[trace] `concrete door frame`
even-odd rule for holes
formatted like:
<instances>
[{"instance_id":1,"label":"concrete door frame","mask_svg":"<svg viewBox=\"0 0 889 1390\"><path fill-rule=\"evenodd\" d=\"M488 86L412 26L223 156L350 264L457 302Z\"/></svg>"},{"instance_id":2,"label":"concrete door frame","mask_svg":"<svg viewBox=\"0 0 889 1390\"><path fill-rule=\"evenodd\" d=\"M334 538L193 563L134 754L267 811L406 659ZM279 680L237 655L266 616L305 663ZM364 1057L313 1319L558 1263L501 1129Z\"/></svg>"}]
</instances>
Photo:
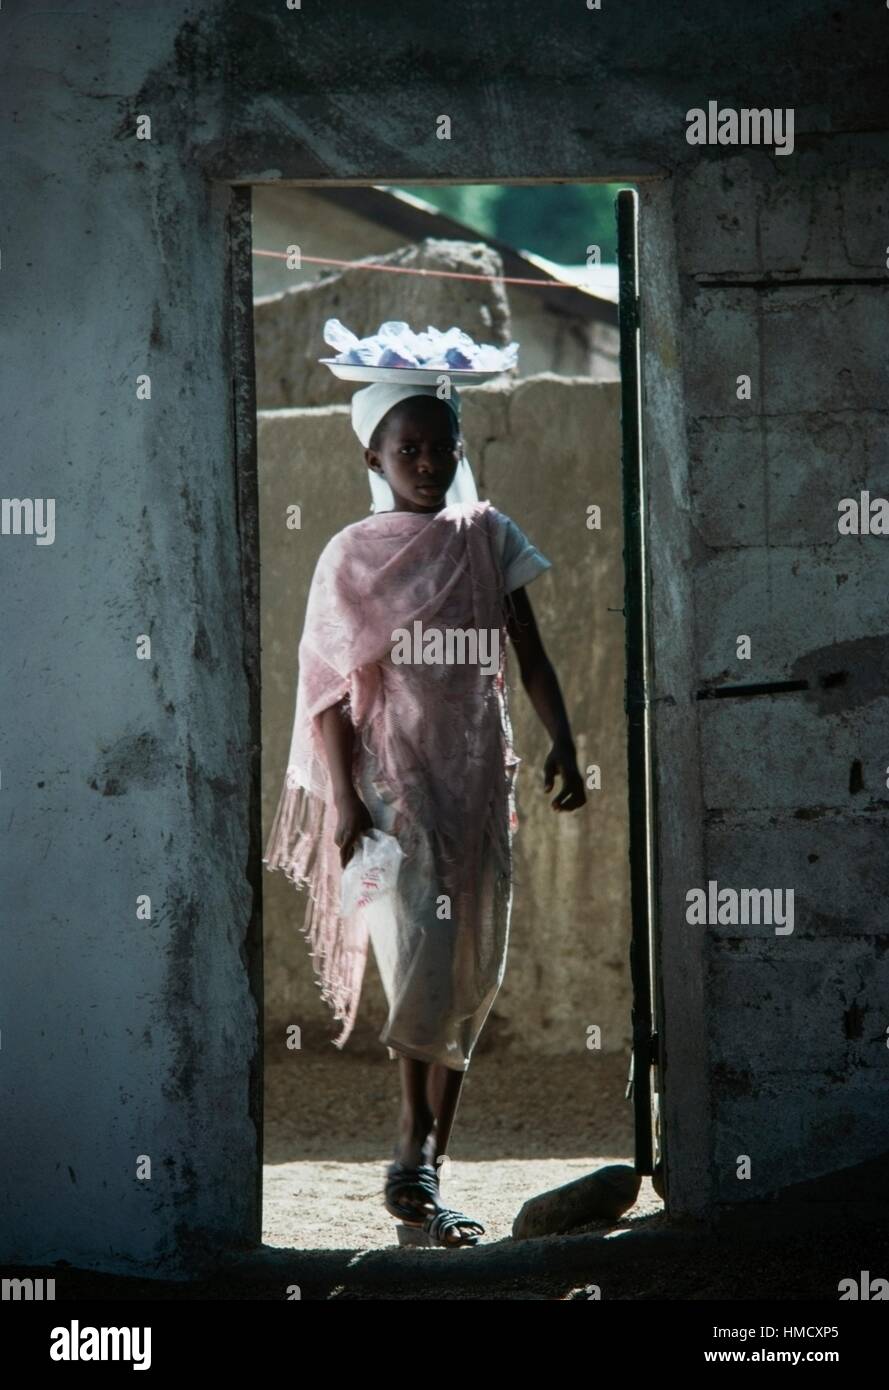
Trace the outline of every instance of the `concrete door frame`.
<instances>
[{"instance_id":1,"label":"concrete door frame","mask_svg":"<svg viewBox=\"0 0 889 1390\"><path fill-rule=\"evenodd\" d=\"M658 613L664 616L663 594L688 593L691 540L687 502L687 467L679 345L680 287L674 237L672 192L667 177L637 174L580 179L401 179L379 175L372 179L275 179L276 187L366 187L371 183L455 185L476 182L524 185L633 182L640 201L639 275L642 340L641 365L642 479L650 525L645 579L649 591L653 773L657 777L654 834L659 872L654 889L654 921L663 924L662 901L701 877L703 850L695 711L691 697L674 694L677 671L687 672L686 693L693 688L694 642L690 632L679 661L659 643ZM231 380L245 671L249 692L249 860L245 870L254 895L246 937L245 964L259 1022L249 1081L250 1113L257 1134L257 1172L252 1215L258 1244L262 1233L263 1094L263 1010L260 593L256 394L252 307L252 189L264 179L222 178L215 174L212 182L228 193L228 352ZM666 1208L669 1215L700 1216L711 1207L709 1079L705 1056L701 958L681 931L664 939L661 927L654 936L655 992L659 1041L660 1140L667 1177ZM683 786L676 788L683 811L681 825L676 822L677 794L661 794L666 768L683 768ZM669 745L664 767L658 768L658 743ZM677 1087L669 1087L670 1063L677 1077ZM657 471L658 458L669 465Z\"/></svg>"}]
</instances>

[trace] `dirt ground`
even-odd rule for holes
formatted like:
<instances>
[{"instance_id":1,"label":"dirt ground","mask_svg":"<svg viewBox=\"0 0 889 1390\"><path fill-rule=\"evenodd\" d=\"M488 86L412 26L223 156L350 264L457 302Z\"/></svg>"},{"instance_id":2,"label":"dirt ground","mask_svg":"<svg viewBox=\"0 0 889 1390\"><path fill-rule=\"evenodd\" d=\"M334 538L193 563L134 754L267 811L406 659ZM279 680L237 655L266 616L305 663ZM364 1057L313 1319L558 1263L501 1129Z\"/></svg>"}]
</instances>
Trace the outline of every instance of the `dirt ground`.
<instances>
[{"instance_id":1,"label":"dirt ground","mask_svg":"<svg viewBox=\"0 0 889 1390\"><path fill-rule=\"evenodd\" d=\"M450 1204L485 1224L485 1243L510 1238L515 1215L528 1198L613 1163L633 1163L632 1103L625 1098L628 1057L587 1052L577 1057L513 1059L477 1054L464 1082L441 1193ZM305 1249L380 1249L397 1245L394 1220L381 1205L385 1168L392 1155L399 1107L398 1064L383 1053L380 1059L348 1056L331 1049L332 1057L297 1053L266 1060L266 1084L264 1242L271 1246ZM662 1210L662 1204L646 1178L638 1202L622 1225Z\"/></svg>"},{"instance_id":2,"label":"dirt ground","mask_svg":"<svg viewBox=\"0 0 889 1390\"><path fill-rule=\"evenodd\" d=\"M388 1060L301 1055L267 1061L266 1082L264 1242L267 1251L280 1250L281 1277L298 1278L304 1299L564 1300L597 1297L607 1300L784 1302L814 1300L836 1302L838 1280L864 1268L889 1273L889 1235L881 1223L820 1225L782 1234L777 1217L746 1226L744 1215L728 1236L669 1221L649 1179L643 1180L637 1204L615 1225L600 1221L566 1235L530 1241L512 1240L512 1223L524 1200L610 1163L633 1163L632 1103L625 1098L628 1057L590 1054L575 1057L511 1059L493 1053L476 1057L466 1079L451 1143L451 1168L442 1187L447 1200L484 1223L488 1231L478 1247L461 1250L407 1250L397 1246L393 1222L381 1204L383 1177L393 1144L398 1106L397 1063Z\"/></svg>"},{"instance_id":3,"label":"dirt ground","mask_svg":"<svg viewBox=\"0 0 889 1390\"><path fill-rule=\"evenodd\" d=\"M586 1053L579 1057L518 1059L477 1053L464 1085L443 1192L450 1202L483 1222L488 1232L478 1246L452 1250L399 1248L394 1223L382 1205L383 1172L392 1152L399 1101L397 1063L387 1057L347 1056L330 1047L330 1056L306 1052L266 1058L263 1245L219 1258L193 1239L183 1251L187 1266L203 1277L145 1279L81 1270L59 1260L51 1269L3 1270L6 1276L56 1277L58 1301L134 1299L172 1304L204 1300L267 1301L439 1300L470 1301L588 1300L709 1303L735 1301L767 1311L776 1303L813 1300L837 1305L839 1281L864 1272L889 1278L889 1224L864 1192L828 1222L826 1207L788 1226L777 1209L734 1211L730 1228L709 1229L668 1219L647 1178L635 1206L615 1225L600 1221L566 1235L527 1240L512 1239L512 1222L526 1199L610 1163L633 1164L632 1105L625 1097L627 1058Z\"/></svg>"}]
</instances>

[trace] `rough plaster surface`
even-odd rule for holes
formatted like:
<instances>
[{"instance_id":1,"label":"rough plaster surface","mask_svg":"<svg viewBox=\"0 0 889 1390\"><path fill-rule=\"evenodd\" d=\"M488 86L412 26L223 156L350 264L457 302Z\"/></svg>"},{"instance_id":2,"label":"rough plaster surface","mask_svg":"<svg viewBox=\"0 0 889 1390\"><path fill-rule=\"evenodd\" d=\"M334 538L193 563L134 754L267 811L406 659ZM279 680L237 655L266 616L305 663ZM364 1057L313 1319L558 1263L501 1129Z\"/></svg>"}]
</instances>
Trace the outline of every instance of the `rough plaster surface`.
<instances>
[{"instance_id":1,"label":"rough plaster surface","mask_svg":"<svg viewBox=\"0 0 889 1390\"><path fill-rule=\"evenodd\" d=\"M410 15L379 0L294 11L222 0L44 12L14 0L3 7L8 202L3 237L10 493L57 499L55 546L3 536L4 648L12 690L2 752L6 950L3 965L3 1144L4 1258L154 1269L258 1237L257 991L246 971L260 921L249 887L258 845L251 820L250 619L239 602L250 522L236 500L232 403L243 399L244 357L235 359L229 255L231 184L288 179L400 181L580 178L642 179L644 406L651 565L665 1098L671 1210L682 1214L744 1197L733 1175L736 1152L754 1152L757 1180L779 1186L794 1172L814 1177L885 1150L885 987L862 964L858 908L836 911L837 884L873 872L873 893L885 896L885 870L854 859L862 836L877 836L886 802L876 772L887 761L878 722L845 729L841 710L817 720L801 695L785 695L789 738L810 741L816 776L801 753L775 772L769 763L733 813L717 776L728 745L744 768L755 709L695 702L700 647L734 639L704 572L733 534L701 467L721 467L727 498L746 504L739 543L751 551L750 609L770 591L769 638L787 625L790 662L875 636L874 607L886 590L885 550L859 569L857 538L835 549L857 597L836 627L841 587L766 586L773 515L805 572L824 533L824 472L833 450L820 426L854 427L836 479L877 481L885 460L866 445L885 413L885 14L803 0L758 9L705 0L676 8L518 4L487 10L467 0ZM831 944L800 932L792 949L824 947L831 964L813 1000L809 1030L789 1040L782 987L741 1017L724 1007L726 945L686 927L675 908L688 884L737 871L736 824L760 836L756 877L773 881L801 813L822 838ZM768 102L795 108L797 152L790 157L685 143L684 111L714 98L733 107ZM732 1084L711 1058L743 1054L751 1028L776 1036L776 1081ZM872 808L838 797L831 740L840 759L857 755ZM865 1019L863 1065L819 1094L844 1062L849 1011ZM767 430L795 429L783 497ZM750 370L759 389L745 412L732 401L731 379ZM807 1059L810 1038L836 1036L834 1060ZM800 507L808 438L813 438L813 501ZM135 377L152 374L152 402L136 401ZM752 460L748 493L738 499L738 460ZM133 1178L139 1154L153 1158L151 1184ZM152 635L152 661L134 659L138 634ZM717 838L703 812L715 804L727 812ZM152 142L135 140L135 118L149 113ZM135 918L135 898L152 895L151 923ZM439 114L452 116L452 140L435 139ZM750 452L730 429L755 421ZM800 605L812 613L809 636L795 636ZM850 676L848 699L868 677L862 664ZM731 450L715 465L715 430Z\"/></svg>"}]
</instances>

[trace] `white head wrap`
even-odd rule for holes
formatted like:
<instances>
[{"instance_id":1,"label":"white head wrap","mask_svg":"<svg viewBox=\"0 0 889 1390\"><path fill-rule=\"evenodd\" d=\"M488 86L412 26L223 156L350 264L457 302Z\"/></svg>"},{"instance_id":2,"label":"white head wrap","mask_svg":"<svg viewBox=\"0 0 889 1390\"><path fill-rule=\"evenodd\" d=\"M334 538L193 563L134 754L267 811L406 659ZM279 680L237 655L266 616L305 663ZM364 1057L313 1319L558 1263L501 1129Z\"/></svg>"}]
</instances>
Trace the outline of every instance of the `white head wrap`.
<instances>
[{"instance_id":1,"label":"white head wrap","mask_svg":"<svg viewBox=\"0 0 889 1390\"><path fill-rule=\"evenodd\" d=\"M452 387L450 397L438 397L438 387L402 385L383 382L377 382L354 393L351 403L352 426L363 446L368 447L377 424L390 409L403 400L416 396L430 396L441 399L452 408L459 427L460 421L460 399L456 388ZM445 504L449 506L479 500L472 468L464 451L453 482L446 495ZM368 469L374 513L394 509L394 497L390 486L384 476Z\"/></svg>"}]
</instances>

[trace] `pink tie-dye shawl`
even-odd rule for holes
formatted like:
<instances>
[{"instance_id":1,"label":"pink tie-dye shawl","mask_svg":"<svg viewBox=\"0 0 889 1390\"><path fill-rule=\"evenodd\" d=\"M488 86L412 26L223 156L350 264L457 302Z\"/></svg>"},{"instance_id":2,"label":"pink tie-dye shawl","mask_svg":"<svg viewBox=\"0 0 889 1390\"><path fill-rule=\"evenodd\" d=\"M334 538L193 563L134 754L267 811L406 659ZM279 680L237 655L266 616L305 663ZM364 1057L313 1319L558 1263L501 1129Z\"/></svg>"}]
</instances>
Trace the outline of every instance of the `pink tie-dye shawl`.
<instances>
[{"instance_id":1,"label":"pink tie-dye shawl","mask_svg":"<svg viewBox=\"0 0 889 1390\"><path fill-rule=\"evenodd\" d=\"M495 514L487 501L448 507L437 513L382 512L345 528L328 543L319 559L311 585L299 655L297 701L287 773L263 862L309 890L304 928L323 995L344 1027L335 1044L342 1048L354 1026L368 949L367 931L340 915L341 873L339 851L333 840L337 821L319 715L346 697L355 730L355 771L364 755L372 756L377 775L400 813L399 841L410 855L413 830L422 825L433 839L440 877L434 891L452 891L456 902L468 907L480 856L492 852L509 873L509 838L515 823L513 783L518 761L512 748L503 669L505 644L503 583L495 546ZM402 666L389 661L397 629L412 630L417 619L424 628L471 627L499 632L500 669L494 677L476 666Z\"/></svg>"}]
</instances>

